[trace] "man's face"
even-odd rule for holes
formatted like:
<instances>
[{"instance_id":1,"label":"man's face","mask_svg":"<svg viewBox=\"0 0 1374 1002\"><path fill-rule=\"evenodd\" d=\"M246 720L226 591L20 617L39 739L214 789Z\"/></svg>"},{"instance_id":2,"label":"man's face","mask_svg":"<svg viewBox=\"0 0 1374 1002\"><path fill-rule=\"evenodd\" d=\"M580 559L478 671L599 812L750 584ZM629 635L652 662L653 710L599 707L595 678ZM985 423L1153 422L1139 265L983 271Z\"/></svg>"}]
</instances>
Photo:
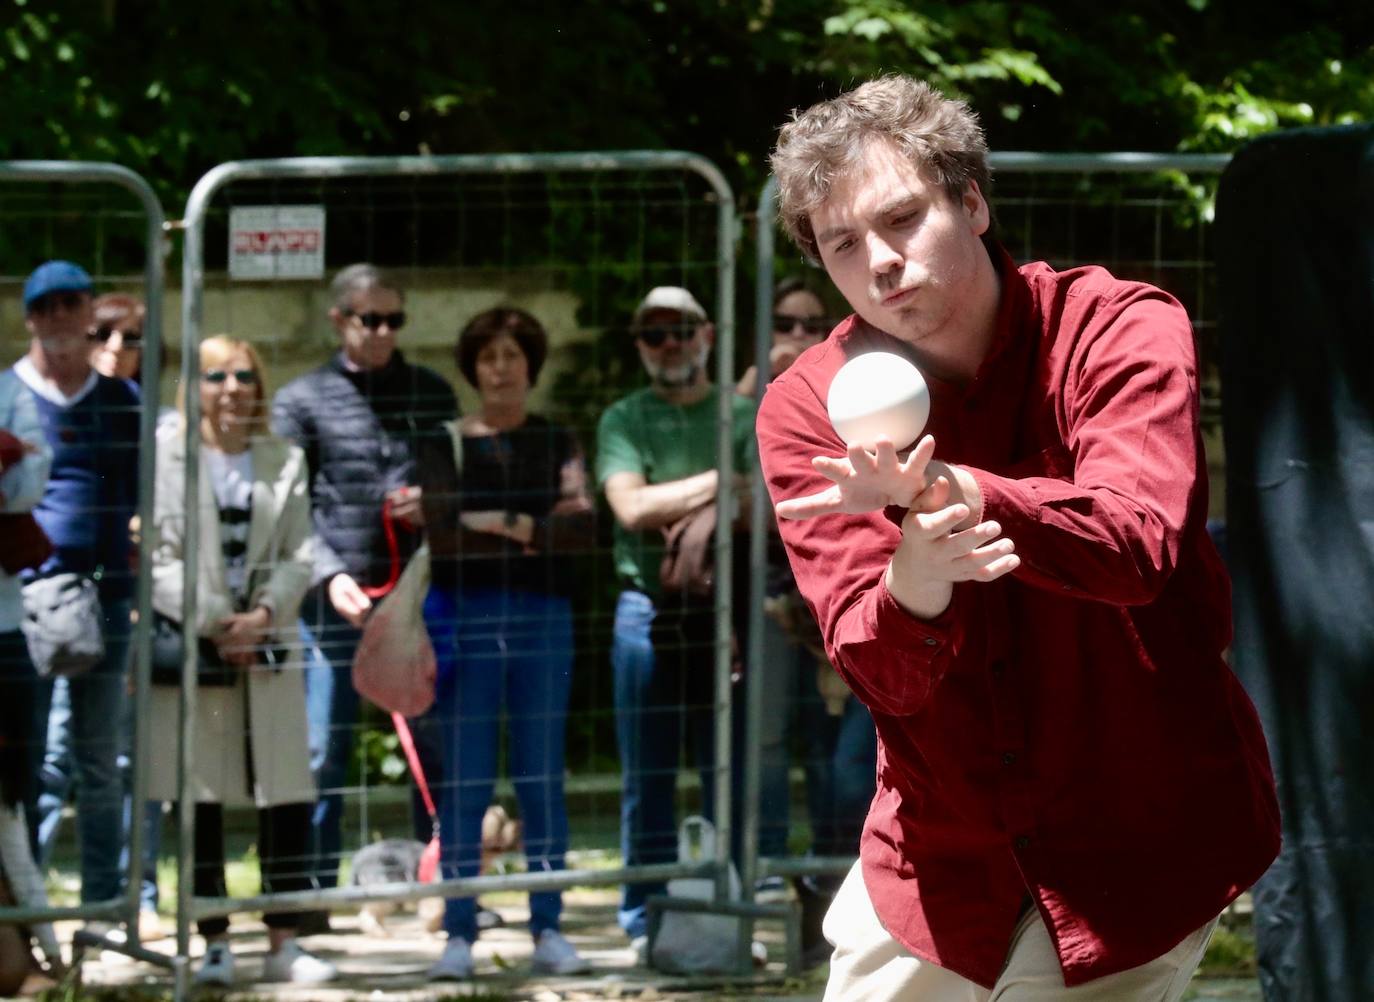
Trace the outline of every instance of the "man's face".
<instances>
[{"instance_id":1,"label":"man's face","mask_svg":"<svg viewBox=\"0 0 1374 1002\"><path fill-rule=\"evenodd\" d=\"M347 309L333 308L330 312L331 320L339 334L344 355L353 364L363 370L379 369L387 364L395 350L397 334L404 321L402 298L397 291L378 286L352 293Z\"/></svg>"},{"instance_id":2,"label":"man's face","mask_svg":"<svg viewBox=\"0 0 1374 1002\"><path fill-rule=\"evenodd\" d=\"M684 387L692 385L705 366L713 339L712 324L694 322L675 310L657 309L645 313L636 327L636 342L642 362L653 383L665 387Z\"/></svg>"},{"instance_id":3,"label":"man's face","mask_svg":"<svg viewBox=\"0 0 1374 1002\"><path fill-rule=\"evenodd\" d=\"M968 319L981 268L988 267L988 256L979 238L989 228L989 208L976 184L971 183L959 201L952 201L940 186L926 179L911 162L887 141L871 140L859 165L836 181L826 201L809 215L825 268L852 308L868 323L916 347L935 351L952 346L971 332Z\"/></svg>"},{"instance_id":4,"label":"man's face","mask_svg":"<svg viewBox=\"0 0 1374 1002\"><path fill-rule=\"evenodd\" d=\"M94 325L94 314L91 294L81 291L60 290L43 295L31 303L26 314L25 325L31 336L38 341L44 353L55 358L65 358L78 355L85 357L88 353L88 335Z\"/></svg>"}]
</instances>

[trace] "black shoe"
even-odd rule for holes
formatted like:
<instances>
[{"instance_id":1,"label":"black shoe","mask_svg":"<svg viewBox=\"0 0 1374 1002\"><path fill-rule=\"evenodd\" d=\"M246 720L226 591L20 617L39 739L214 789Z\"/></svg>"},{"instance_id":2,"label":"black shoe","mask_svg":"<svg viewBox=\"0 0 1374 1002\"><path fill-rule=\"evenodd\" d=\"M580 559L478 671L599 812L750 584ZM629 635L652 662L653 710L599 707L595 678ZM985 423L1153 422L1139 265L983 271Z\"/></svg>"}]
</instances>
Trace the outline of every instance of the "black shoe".
<instances>
[{"instance_id":1,"label":"black shoe","mask_svg":"<svg viewBox=\"0 0 1374 1002\"><path fill-rule=\"evenodd\" d=\"M801 909L801 943L802 963L804 968L813 968L829 961L832 950L831 944L825 939L822 929L823 920L833 898L833 892L821 889L813 879L803 877L794 879L793 884Z\"/></svg>"},{"instance_id":2,"label":"black shoe","mask_svg":"<svg viewBox=\"0 0 1374 1002\"><path fill-rule=\"evenodd\" d=\"M330 912L322 910L300 912L296 933L300 937L328 934L332 931L330 921Z\"/></svg>"}]
</instances>

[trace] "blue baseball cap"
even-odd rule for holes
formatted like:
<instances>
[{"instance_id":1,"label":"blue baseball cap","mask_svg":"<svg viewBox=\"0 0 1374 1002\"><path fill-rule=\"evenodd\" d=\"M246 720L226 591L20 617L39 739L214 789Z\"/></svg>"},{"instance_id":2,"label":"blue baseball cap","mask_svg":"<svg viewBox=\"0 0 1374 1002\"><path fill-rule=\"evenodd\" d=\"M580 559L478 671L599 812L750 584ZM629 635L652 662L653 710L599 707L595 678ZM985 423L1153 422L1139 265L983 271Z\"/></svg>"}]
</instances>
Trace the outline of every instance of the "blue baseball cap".
<instances>
[{"instance_id":1,"label":"blue baseball cap","mask_svg":"<svg viewBox=\"0 0 1374 1002\"><path fill-rule=\"evenodd\" d=\"M54 292L69 291L90 293L93 289L93 282L89 274L77 264L63 260L51 260L37 267L25 281L23 292L23 302L26 314L30 309L33 302L41 297Z\"/></svg>"}]
</instances>

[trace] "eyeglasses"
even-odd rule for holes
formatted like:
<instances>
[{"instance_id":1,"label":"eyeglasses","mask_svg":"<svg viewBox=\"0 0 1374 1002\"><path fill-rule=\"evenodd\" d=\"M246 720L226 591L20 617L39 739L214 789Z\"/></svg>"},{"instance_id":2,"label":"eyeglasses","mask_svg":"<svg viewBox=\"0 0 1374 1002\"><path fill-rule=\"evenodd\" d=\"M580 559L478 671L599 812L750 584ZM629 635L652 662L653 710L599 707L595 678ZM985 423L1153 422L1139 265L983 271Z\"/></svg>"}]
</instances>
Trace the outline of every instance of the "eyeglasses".
<instances>
[{"instance_id":1,"label":"eyeglasses","mask_svg":"<svg viewBox=\"0 0 1374 1002\"><path fill-rule=\"evenodd\" d=\"M695 335L696 325L683 324L685 325L657 325L641 328L636 333L637 338L649 347L656 348L664 344L668 337L680 342L689 341Z\"/></svg>"},{"instance_id":2,"label":"eyeglasses","mask_svg":"<svg viewBox=\"0 0 1374 1002\"><path fill-rule=\"evenodd\" d=\"M402 311L383 313L372 311L358 313L352 310L344 310L345 315L355 317L363 326L372 331L376 331L384 324L393 331L399 330L406 324L406 313Z\"/></svg>"},{"instance_id":3,"label":"eyeglasses","mask_svg":"<svg viewBox=\"0 0 1374 1002\"><path fill-rule=\"evenodd\" d=\"M55 291L43 295L33 300L28 307L28 313L39 315L46 315L59 305L68 312L74 311L81 307L88 297L89 293L74 291Z\"/></svg>"},{"instance_id":4,"label":"eyeglasses","mask_svg":"<svg viewBox=\"0 0 1374 1002\"><path fill-rule=\"evenodd\" d=\"M136 349L141 348L143 337L142 331L133 329L121 330L113 324L102 324L88 334L89 339L93 341L107 342L113 334L117 333L121 334L121 341L123 349Z\"/></svg>"},{"instance_id":5,"label":"eyeglasses","mask_svg":"<svg viewBox=\"0 0 1374 1002\"><path fill-rule=\"evenodd\" d=\"M201 373L201 380L213 385L224 384L231 374L240 385L248 386L257 384L257 373L251 369L224 370L220 369L207 369Z\"/></svg>"},{"instance_id":6,"label":"eyeglasses","mask_svg":"<svg viewBox=\"0 0 1374 1002\"><path fill-rule=\"evenodd\" d=\"M805 318L778 314L774 314L772 321L772 328L775 333L782 334L791 334L799 324L807 335L823 337L828 334L832 326L828 318L822 317L811 317Z\"/></svg>"}]
</instances>

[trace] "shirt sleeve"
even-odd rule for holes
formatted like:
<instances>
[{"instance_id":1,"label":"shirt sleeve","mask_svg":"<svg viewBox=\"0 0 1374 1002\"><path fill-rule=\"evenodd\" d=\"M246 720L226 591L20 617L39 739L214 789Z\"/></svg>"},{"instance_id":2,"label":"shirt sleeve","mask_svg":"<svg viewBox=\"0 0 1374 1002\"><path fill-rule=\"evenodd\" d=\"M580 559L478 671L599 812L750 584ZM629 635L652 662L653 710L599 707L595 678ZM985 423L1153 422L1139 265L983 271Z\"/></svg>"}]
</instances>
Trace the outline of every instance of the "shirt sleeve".
<instances>
[{"instance_id":1,"label":"shirt sleeve","mask_svg":"<svg viewBox=\"0 0 1374 1002\"><path fill-rule=\"evenodd\" d=\"M1205 512L1206 500L1198 409L1198 382L1193 332L1183 307L1155 288L1140 286L1098 305L1077 340L1068 366L1060 418L1067 454L1062 475L999 475L970 467L984 498L984 518L998 521L1023 561L1015 576L1024 583L1076 597L1121 605L1148 604L1161 592L1177 561L1186 524Z\"/></svg>"},{"instance_id":2,"label":"shirt sleeve","mask_svg":"<svg viewBox=\"0 0 1374 1002\"><path fill-rule=\"evenodd\" d=\"M952 604L937 620L921 621L903 610L884 584L885 570L902 536L898 527L882 511L861 515L831 515L799 521L781 521L779 527L799 589L819 624L829 659L858 697L873 710L892 715L912 714L921 708L952 663L962 643L961 609L966 585L955 586ZM810 466L813 456L843 454L844 447L832 430L823 405L812 388L797 379L771 383L757 417L759 457L773 502L819 492L830 484Z\"/></svg>"},{"instance_id":3,"label":"shirt sleeve","mask_svg":"<svg viewBox=\"0 0 1374 1002\"><path fill-rule=\"evenodd\" d=\"M28 387L18 386L14 395L12 417L10 428L14 442L18 444L18 458L5 468L0 480L0 489L3 493L4 511L12 513L31 510L43 496L51 464L51 450L42 429L36 404ZM30 446L33 451L24 451L23 444Z\"/></svg>"},{"instance_id":4,"label":"shirt sleeve","mask_svg":"<svg viewBox=\"0 0 1374 1002\"><path fill-rule=\"evenodd\" d=\"M631 432L627 401L620 401L609 408L603 413L598 425L596 471L598 484L603 484L613 474L623 472L645 474L645 467L642 454Z\"/></svg>"}]
</instances>

